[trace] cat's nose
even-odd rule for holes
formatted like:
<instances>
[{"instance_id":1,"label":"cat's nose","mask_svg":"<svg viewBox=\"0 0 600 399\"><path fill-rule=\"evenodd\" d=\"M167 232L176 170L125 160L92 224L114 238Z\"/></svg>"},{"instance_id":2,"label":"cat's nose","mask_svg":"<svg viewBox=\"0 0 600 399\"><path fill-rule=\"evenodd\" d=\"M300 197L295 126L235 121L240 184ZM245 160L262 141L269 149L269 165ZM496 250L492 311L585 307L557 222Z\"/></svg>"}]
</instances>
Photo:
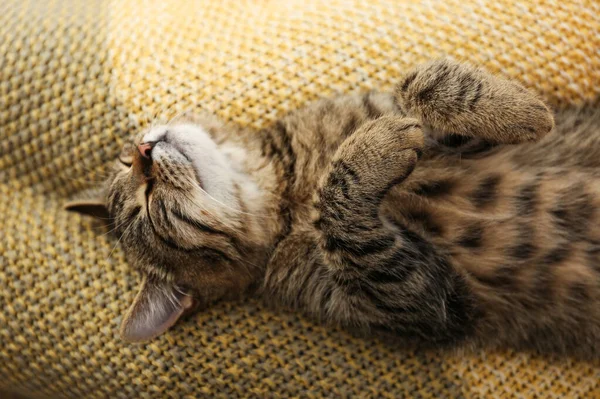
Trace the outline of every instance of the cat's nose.
<instances>
[{"instance_id":1,"label":"cat's nose","mask_svg":"<svg viewBox=\"0 0 600 399\"><path fill-rule=\"evenodd\" d=\"M144 158L151 159L151 155L152 149L156 143L152 142L146 142L144 143L138 144L138 149L140 153Z\"/></svg>"}]
</instances>

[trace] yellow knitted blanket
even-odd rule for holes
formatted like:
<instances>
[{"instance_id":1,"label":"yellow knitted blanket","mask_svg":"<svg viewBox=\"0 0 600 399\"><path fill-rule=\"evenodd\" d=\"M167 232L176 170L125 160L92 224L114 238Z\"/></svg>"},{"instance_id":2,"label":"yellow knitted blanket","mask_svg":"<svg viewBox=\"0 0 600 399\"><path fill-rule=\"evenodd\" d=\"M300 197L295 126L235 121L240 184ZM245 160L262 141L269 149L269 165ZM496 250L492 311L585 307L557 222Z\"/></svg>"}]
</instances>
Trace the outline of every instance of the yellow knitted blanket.
<instances>
[{"instance_id":1,"label":"yellow knitted blanket","mask_svg":"<svg viewBox=\"0 0 600 399\"><path fill-rule=\"evenodd\" d=\"M367 339L355 339L343 332L315 325L291 313L267 311L259 303L223 304L193 317L147 345L127 345L117 335L118 324L135 292L137 276L129 270L116 243L97 222L64 212L61 207L64 199L101 178L126 137L156 117L167 117L196 105L242 125L262 126L288 110L318 97L360 89L389 89L403 70L419 62L445 54L478 63L499 74L517 79L556 105L598 101L600 93L600 3L596 0L563 1L471 0L357 0L217 1L1 0L0 5L0 389L19 391L29 396L84 398L306 397L517 398L600 398L600 362L589 363L510 352L484 352L463 356L433 351L407 351Z\"/></svg>"}]
</instances>

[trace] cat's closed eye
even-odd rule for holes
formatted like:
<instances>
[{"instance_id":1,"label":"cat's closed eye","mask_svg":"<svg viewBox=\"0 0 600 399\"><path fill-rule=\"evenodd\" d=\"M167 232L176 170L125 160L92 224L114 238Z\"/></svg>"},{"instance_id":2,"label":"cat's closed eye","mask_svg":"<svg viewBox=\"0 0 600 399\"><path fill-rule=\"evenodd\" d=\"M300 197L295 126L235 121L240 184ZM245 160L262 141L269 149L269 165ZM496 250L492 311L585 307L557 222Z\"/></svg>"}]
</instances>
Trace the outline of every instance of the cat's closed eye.
<instances>
[{"instance_id":1,"label":"cat's closed eye","mask_svg":"<svg viewBox=\"0 0 600 399\"><path fill-rule=\"evenodd\" d=\"M133 162L133 159L130 157L119 157L119 162L123 165L127 167L131 167Z\"/></svg>"}]
</instances>

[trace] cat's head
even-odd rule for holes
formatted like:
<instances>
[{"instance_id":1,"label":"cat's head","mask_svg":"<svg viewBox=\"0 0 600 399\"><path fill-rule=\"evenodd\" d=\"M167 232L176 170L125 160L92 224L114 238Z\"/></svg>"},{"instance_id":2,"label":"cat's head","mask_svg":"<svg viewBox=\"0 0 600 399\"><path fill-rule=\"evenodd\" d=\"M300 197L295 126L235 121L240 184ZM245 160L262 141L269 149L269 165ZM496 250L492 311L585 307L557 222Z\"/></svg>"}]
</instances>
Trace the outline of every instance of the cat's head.
<instances>
[{"instance_id":1,"label":"cat's head","mask_svg":"<svg viewBox=\"0 0 600 399\"><path fill-rule=\"evenodd\" d=\"M259 222L252 216L260 210L261 197L259 188L243 169L240 149L217 144L211 137L211 132L227 128L213 119L200 119L196 118L147 129L124 147L109 178L102 187L95 189L97 195L67 204L69 210L108 218L130 265L142 274L142 282L136 297L121 325L121 335L125 340L138 341L149 339L160 334L176 322L181 315L197 307L225 297L235 297L256 281L262 270L254 262L252 253L260 247L262 234Z\"/></svg>"}]
</instances>

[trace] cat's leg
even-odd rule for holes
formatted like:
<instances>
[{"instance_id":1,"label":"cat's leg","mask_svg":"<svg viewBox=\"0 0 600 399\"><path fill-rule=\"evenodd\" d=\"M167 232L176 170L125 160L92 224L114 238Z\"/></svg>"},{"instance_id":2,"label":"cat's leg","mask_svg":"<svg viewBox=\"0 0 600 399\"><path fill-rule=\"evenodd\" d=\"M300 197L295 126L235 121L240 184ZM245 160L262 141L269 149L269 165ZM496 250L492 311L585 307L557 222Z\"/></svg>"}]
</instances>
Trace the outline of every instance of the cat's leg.
<instances>
[{"instance_id":1,"label":"cat's leg","mask_svg":"<svg viewBox=\"0 0 600 399\"><path fill-rule=\"evenodd\" d=\"M442 59L419 66L405 75L396 87L395 95L398 106L409 116L421 121L426 128L439 137L450 134L478 138L497 144L513 144L539 140L553 129L554 125L552 114L541 100L518 83L497 77L479 68L468 64Z\"/></svg>"},{"instance_id":2,"label":"cat's leg","mask_svg":"<svg viewBox=\"0 0 600 399\"><path fill-rule=\"evenodd\" d=\"M393 226L382 219L379 213L381 202L390 188L404 180L413 171L424 144L421 126L415 119L387 116L364 124L339 147L320 184L315 203L315 224L318 242L331 282L328 309L329 316L342 324L358 325L381 328L435 340L456 340L467 334L472 311L463 281L444 256L429 242L418 234L402 226Z\"/></svg>"}]
</instances>

